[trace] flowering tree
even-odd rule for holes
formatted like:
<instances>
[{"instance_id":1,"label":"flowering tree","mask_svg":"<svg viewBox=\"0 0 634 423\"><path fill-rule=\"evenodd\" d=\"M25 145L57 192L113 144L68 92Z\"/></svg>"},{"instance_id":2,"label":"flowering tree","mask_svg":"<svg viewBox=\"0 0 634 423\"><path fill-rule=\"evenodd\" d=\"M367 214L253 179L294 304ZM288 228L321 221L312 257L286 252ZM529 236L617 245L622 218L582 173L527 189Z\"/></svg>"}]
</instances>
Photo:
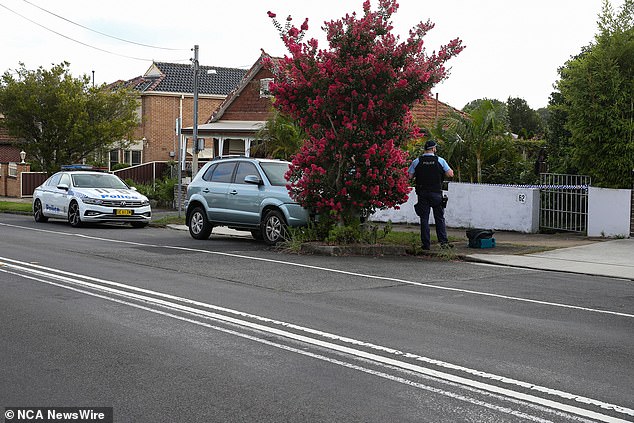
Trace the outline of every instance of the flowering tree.
<instances>
[{"instance_id":1,"label":"flowering tree","mask_svg":"<svg viewBox=\"0 0 634 423\"><path fill-rule=\"evenodd\" d=\"M290 54L279 60L265 59L265 63L277 77L270 87L277 109L297 120L308 137L301 150L294 158L287 176L289 193L298 203L323 215L331 215L345 224L360 216L366 216L379 208L396 207L408 199L407 156L400 146L419 132L412 123L410 108L418 100L422 99L435 84L448 76L444 63L464 49L459 38L451 41L437 52L428 54L423 46L423 37L433 26L432 22L420 23L412 29L406 41L402 42L392 32L391 17L399 7L395 0L379 0L379 11L372 11L369 0L363 3L363 16L359 17L354 13L339 20L323 23L330 49L319 49L317 40L302 41L308 27L308 19L297 29L289 16L284 27L277 21L274 13L268 12Z\"/></svg>"}]
</instances>

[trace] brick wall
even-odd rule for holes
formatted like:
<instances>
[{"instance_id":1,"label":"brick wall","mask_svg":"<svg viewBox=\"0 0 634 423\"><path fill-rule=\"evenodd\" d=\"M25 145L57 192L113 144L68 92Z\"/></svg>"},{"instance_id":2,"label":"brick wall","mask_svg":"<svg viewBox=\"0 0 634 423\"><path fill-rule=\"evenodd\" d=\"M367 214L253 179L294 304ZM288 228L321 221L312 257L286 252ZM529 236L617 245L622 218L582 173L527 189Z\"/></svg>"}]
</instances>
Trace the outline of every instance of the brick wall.
<instances>
[{"instance_id":1,"label":"brick wall","mask_svg":"<svg viewBox=\"0 0 634 423\"><path fill-rule=\"evenodd\" d=\"M237 98L235 98L223 115L221 120L267 121L271 117L272 113L272 98L260 98L260 79L269 78L273 78L273 74L269 70L261 69L243 90Z\"/></svg>"},{"instance_id":2,"label":"brick wall","mask_svg":"<svg viewBox=\"0 0 634 423\"><path fill-rule=\"evenodd\" d=\"M178 142L175 130L175 124L180 112L180 96L156 95L145 95L142 99L142 106L143 114L141 127L134 133L135 139L146 138L143 154L143 162L174 160L178 157L170 157L170 152L178 153ZM212 98L199 96L198 113L198 121L199 125L206 122L222 101L222 98ZM185 97L182 102L183 110L183 127L193 127L193 97Z\"/></svg>"},{"instance_id":3,"label":"brick wall","mask_svg":"<svg viewBox=\"0 0 634 423\"><path fill-rule=\"evenodd\" d=\"M30 172L30 164L17 164L17 176L9 176L9 163L3 162L5 163L0 163L0 196L16 198L22 198L21 187L21 172Z\"/></svg>"}]
</instances>

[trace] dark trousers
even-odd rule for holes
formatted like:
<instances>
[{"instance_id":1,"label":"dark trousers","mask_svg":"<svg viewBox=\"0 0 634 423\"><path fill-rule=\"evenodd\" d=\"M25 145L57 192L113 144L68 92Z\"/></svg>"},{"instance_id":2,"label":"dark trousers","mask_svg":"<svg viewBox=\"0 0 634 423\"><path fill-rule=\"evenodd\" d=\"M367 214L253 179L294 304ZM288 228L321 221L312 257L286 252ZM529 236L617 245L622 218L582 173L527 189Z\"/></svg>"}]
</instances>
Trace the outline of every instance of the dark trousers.
<instances>
[{"instance_id":1,"label":"dark trousers","mask_svg":"<svg viewBox=\"0 0 634 423\"><path fill-rule=\"evenodd\" d=\"M421 226L421 239L422 247L427 249L430 248L430 233L429 220L430 210L433 210L437 238L440 243L443 244L448 242L444 214L444 209L442 205L442 193L438 192L433 192L423 191L417 194L418 202L415 206L415 211L420 218Z\"/></svg>"}]
</instances>

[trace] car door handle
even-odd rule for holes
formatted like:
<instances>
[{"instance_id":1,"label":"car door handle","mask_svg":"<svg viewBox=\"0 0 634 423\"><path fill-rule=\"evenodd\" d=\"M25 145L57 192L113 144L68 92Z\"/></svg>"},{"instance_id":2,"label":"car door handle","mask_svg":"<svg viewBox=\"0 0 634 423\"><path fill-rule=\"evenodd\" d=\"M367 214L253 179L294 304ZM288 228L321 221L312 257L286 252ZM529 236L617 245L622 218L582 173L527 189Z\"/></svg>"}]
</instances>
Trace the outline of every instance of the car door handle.
<instances>
[{"instance_id":1,"label":"car door handle","mask_svg":"<svg viewBox=\"0 0 634 423\"><path fill-rule=\"evenodd\" d=\"M233 190L228 193L232 195L236 195L239 193L235 190Z\"/></svg>"},{"instance_id":2,"label":"car door handle","mask_svg":"<svg viewBox=\"0 0 634 423\"><path fill-rule=\"evenodd\" d=\"M202 191L202 192L207 193L211 192L210 191L208 188L204 188Z\"/></svg>"}]
</instances>

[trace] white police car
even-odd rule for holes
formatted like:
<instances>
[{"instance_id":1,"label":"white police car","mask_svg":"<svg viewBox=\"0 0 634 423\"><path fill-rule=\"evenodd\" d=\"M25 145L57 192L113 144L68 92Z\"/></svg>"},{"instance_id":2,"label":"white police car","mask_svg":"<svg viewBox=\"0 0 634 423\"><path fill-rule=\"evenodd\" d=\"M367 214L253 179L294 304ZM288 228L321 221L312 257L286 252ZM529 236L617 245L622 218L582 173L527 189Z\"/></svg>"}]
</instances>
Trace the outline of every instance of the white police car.
<instances>
[{"instance_id":1,"label":"white police car","mask_svg":"<svg viewBox=\"0 0 634 423\"><path fill-rule=\"evenodd\" d=\"M147 226L151 220L151 209L149 199L132 188L115 175L101 172L84 170L76 170L72 167L64 167L62 171L54 174L35 190L33 194L33 214L36 222L45 222L50 218L60 218L66 220L74 227L78 227L83 223L126 222L138 228Z\"/></svg>"}]
</instances>

